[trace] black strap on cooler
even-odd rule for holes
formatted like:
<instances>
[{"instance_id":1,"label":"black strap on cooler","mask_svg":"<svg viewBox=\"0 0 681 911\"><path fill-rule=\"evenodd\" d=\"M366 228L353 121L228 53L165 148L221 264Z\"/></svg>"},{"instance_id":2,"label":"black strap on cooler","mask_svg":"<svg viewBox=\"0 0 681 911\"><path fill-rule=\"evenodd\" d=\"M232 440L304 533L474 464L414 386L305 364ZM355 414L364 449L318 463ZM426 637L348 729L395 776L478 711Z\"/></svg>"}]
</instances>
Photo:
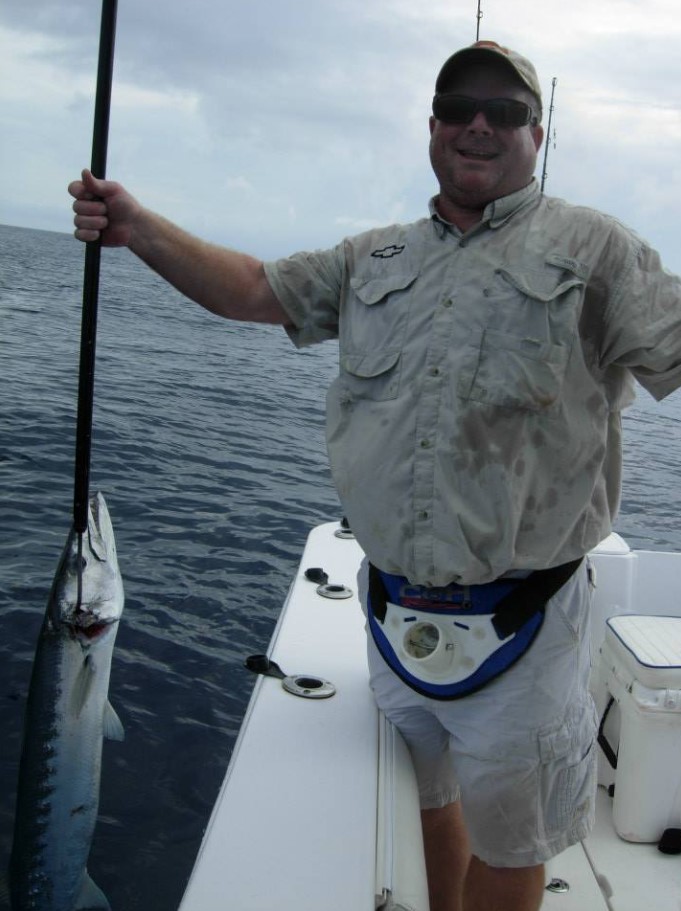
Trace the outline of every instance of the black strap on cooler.
<instances>
[{"instance_id":1,"label":"black strap on cooler","mask_svg":"<svg viewBox=\"0 0 681 911\"><path fill-rule=\"evenodd\" d=\"M504 639L517 632L538 612L543 612L548 602L571 577L583 561L583 557L579 559L548 569L534 571L524 579L518 579L511 592L502 597L496 606L492 622L495 630L500 639ZM384 623L387 609L387 592L379 571L370 563L369 572L369 598L372 611L375 617L380 623Z\"/></svg>"},{"instance_id":2,"label":"black strap on cooler","mask_svg":"<svg viewBox=\"0 0 681 911\"><path fill-rule=\"evenodd\" d=\"M604 731L605 725L609 714L616 700L611 696L607 704L600 722L597 738L597 741L603 752L611 767L616 770L618 765L618 755L607 740Z\"/></svg>"}]
</instances>

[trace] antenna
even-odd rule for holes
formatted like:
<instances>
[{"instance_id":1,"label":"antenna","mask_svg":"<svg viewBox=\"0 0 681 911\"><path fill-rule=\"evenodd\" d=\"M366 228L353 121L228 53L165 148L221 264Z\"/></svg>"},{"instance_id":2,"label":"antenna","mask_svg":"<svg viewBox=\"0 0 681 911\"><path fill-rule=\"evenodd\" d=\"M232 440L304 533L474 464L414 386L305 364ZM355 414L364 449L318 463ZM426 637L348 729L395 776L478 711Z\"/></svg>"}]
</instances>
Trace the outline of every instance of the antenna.
<instances>
[{"instance_id":1,"label":"antenna","mask_svg":"<svg viewBox=\"0 0 681 911\"><path fill-rule=\"evenodd\" d=\"M480 21L483 16L483 12L481 10L481 0L478 0L477 6L477 10L476 19L477 20L476 27L476 41L480 40L479 39L480 33Z\"/></svg>"},{"instance_id":2,"label":"antenna","mask_svg":"<svg viewBox=\"0 0 681 911\"><path fill-rule=\"evenodd\" d=\"M545 182L547 177L547 163L549 146L551 141L551 124L554 107L554 99L555 87L557 83L557 78L553 76L552 83L552 87L546 136L547 136L545 147L542 176L541 181L541 192L543 195ZM554 128L553 139L553 144L554 150L556 143L555 130Z\"/></svg>"}]
</instances>

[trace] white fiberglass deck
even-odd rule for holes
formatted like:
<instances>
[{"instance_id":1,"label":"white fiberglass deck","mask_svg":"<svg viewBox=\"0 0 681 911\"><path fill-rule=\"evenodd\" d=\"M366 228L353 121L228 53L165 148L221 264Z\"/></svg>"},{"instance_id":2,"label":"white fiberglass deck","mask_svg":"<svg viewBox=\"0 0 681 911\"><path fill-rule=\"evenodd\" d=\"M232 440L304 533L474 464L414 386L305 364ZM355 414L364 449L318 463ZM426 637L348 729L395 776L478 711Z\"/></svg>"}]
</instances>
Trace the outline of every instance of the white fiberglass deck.
<instances>
[{"instance_id":1,"label":"white fiberglass deck","mask_svg":"<svg viewBox=\"0 0 681 911\"><path fill-rule=\"evenodd\" d=\"M385 778L385 733L366 681L364 619L355 597L336 600L320 597L303 572L310 567L323 567L332 582L354 589L361 552L355 541L336 538L337 524L329 523L312 531L272 642L270 656L289 674L312 675L330 680L338 690L330 699L309 700L286 693L277 679L259 677L235 750L180 909L190 911L375 911L377 897L387 888L409 908L427 911L417 807L409 764L399 748ZM632 844L621 840L613 830L608 792L599 787L596 830L583 845L574 846L547 864L547 877L565 880L569 891L545 894L544 911L681 911L681 857L662 855L653 844ZM593 555L598 581L592 621L594 655L597 660L607 617L622 613L681 614L681 555L632 551L614 534ZM379 732L383 735L379 764Z\"/></svg>"}]
</instances>

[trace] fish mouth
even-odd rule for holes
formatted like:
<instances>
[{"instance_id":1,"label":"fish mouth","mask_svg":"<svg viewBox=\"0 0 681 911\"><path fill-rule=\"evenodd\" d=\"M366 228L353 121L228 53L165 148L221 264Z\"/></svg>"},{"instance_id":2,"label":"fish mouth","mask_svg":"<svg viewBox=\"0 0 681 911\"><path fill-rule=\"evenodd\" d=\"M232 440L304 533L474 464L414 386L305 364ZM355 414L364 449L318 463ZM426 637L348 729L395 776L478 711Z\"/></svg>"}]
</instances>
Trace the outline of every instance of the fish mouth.
<instances>
[{"instance_id":1,"label":"fish mouth","mask_svg":"<svg viewBox=\"0 0 681 911\"><path fill-rule=\"evenodd\" d=\"M94 642L107 632L108 629L117 623L117 619L107 619L83 617L68 624L72 635L76 638L88 643Z\"/></svg>"}]
</instances>

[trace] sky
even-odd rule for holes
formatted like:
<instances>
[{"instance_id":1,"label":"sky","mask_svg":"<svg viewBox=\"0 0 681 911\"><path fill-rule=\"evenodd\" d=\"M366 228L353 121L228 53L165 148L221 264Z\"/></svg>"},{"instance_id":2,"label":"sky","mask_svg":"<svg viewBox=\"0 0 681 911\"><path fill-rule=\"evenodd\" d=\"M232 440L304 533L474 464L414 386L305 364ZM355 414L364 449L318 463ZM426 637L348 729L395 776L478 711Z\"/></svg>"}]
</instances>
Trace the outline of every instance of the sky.
<instances>
[{"instance_id":1,"label":"sky","mask_svg":"<svg viewBox=\"0 0 681 911\"><path fill-rule=\"evenodd\" d=\"M342 238L374 226L423 217L436 187L428 159L428 120L435 76L447 56L476 39L476 0L119 0L107 175L123 183L141 202L203 237L266 258L333 245ZM547 124L553 78L556 82L547 160L546 193L613 214L655 245L670 270L681 273L681 52L681 10L675 0L482 0L479 37L509 45L534 60L543 88ZM65 187L90 162L100 13L99 0L2 0L0 7L0 223L65 232L72 231L70 201ZM545 163L543 149L537 162L540 177Z\"/></svg>"}]
</instances>

